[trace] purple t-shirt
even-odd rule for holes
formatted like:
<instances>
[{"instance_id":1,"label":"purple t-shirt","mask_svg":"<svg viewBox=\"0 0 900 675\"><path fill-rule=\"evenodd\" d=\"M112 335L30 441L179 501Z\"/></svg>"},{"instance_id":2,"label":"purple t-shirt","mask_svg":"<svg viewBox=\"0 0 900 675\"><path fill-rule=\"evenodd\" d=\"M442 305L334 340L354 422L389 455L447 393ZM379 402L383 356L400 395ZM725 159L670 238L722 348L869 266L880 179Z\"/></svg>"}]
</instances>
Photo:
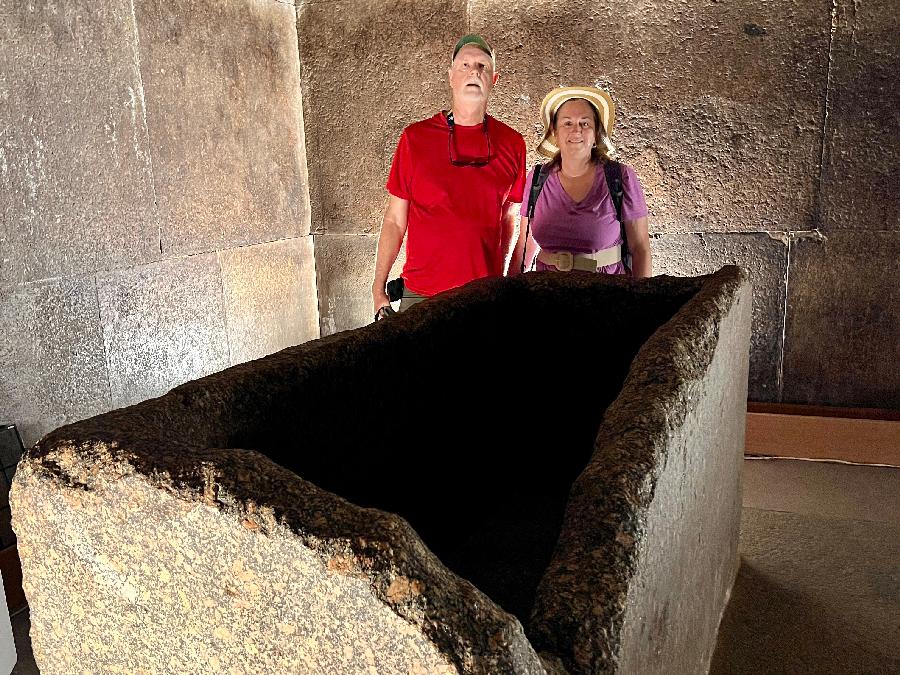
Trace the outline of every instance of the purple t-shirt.
<instances>
[{"instance_id":1,"label":"purple t-shirt","mask_svg":"<svg viewBox=\"0 0 900 675\"><path fill-rule=\"evenodd\" d=\"M531 232L535 240L541 248L550 251L566 250L575 253L593 253L622 243L620 224L616 218L615 207L610 194L602 165L598 165L593 186L582 201L575 203L563 187L560 181L558 168L553 170L546 180L537 201L531 225ZM649 214L643 190L633 168L620 163L623 187L622 218L628 222ZM534 169L526 177L524 201L521 206L522 217L527 215ZM625 273L624 264L620 263L599 268L598 272L613 274ZM537 261L535 269L544 270L556 268Z\"/></svg>"}]
</instances>

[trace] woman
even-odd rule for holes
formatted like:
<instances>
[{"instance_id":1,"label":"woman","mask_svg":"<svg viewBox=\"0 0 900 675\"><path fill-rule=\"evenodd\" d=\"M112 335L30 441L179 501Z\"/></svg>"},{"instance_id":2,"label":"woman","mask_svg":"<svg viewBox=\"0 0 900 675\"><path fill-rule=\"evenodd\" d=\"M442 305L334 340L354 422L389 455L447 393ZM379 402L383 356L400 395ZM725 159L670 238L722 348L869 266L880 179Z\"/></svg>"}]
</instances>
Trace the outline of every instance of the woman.
<instances>
[{"instance_id":1,"label":"woman","mask_svg":"<svg viewBox=\"0 0 900 675\"><path fill-rule=\"evenodd\" d=\"M593 271L610 274L629 274L638 278L651 276L651 262L648 229L648 211L642 188L632 168L624 164L618 164L622 193L621 224L617 218L616 209L607 181L607 164L613 162L614 149L609 139L616 109L608 93L589 87L566 87L553 90L543 100L540 111L546 132L537 151L552 159L541 171L545 181L534 206L531 222L528 216L534 176L533 169L527 176L520 231L509 268L511 275L530 268L537 252L536 270ZM623 260L623 232L631 260ZM616 177L615 164L609 166L611 176Z\"/></svg>"}]
</instances>

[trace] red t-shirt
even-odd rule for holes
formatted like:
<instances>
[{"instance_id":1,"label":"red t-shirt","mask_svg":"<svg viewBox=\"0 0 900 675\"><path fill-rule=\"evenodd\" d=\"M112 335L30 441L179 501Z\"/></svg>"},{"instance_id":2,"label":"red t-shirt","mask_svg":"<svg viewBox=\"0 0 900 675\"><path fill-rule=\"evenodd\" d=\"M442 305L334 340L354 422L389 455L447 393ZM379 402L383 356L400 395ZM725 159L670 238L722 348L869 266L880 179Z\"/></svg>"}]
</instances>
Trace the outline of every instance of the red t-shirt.
<instances>
[{"instance_id":1,"label":"red t-shirt","mask_svg":"<svg viewBox=\"0 0 900 675\"><path fill-rule=\"evenodd\" d=\"M402 275L409 289L427 297L478 278L503 274L504 253L501 249L502 219L505 205L520 203L523 199L526 149L523 137L510 127L488 116L487 129L489 144L482 124L470 126L455 125L452 150L449 129L445 115L440 112L433 117L408 126L401 135L386 186L391 194L409 202L406 243L406 261ZM485 166L456 166L451 163L451 151L454 159L487 157L491 157Z\"/></svg>"}]
</instances>

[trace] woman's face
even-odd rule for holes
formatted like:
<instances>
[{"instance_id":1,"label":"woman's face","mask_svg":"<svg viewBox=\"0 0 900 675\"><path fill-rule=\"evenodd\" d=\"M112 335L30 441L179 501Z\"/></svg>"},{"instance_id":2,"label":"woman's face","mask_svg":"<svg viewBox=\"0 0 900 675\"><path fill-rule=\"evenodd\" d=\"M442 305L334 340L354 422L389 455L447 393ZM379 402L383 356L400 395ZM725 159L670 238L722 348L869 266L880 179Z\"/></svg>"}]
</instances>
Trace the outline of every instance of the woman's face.
<instances>
[{"instance_id":1,"label":"woman's face","mask_svg":"<svg viewBox=\"0 0 900 675\"><path fill-rule=\"evenodd\" d=\"M595 114L591 105L583 99L573 99L563 104L558 110L553 131L556 139L556 144L564 155L573 157L589 156L597 140L597 134Z\"/></svg>"}]
</instances>

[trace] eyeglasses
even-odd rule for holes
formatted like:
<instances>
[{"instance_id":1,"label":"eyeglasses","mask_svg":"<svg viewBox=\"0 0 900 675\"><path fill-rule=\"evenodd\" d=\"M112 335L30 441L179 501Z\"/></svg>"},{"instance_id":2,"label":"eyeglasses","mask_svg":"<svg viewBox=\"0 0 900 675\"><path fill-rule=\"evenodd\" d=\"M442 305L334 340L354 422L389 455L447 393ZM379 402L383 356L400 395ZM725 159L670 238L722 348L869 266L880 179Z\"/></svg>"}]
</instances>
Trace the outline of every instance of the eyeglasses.
<instances>
[{"instance_id":1,"label":"eyeglasses","mask_svg":"<svg viewBox=\"0 0 900 675\"><path fill-rule=\"evenodd\" d=\"M488 131L488 119L486 115L482 127L483 134L487 151L485 155L477 156L469 156L461 155L458 148L455 133L455 123L452 111L451 112L446 114L447 122L449 128L448 143L448 152L451 164L455 166L469 166L478 167L487 165L491 158L491 148L490 137Z\"/></svg>"}]
</instances>

